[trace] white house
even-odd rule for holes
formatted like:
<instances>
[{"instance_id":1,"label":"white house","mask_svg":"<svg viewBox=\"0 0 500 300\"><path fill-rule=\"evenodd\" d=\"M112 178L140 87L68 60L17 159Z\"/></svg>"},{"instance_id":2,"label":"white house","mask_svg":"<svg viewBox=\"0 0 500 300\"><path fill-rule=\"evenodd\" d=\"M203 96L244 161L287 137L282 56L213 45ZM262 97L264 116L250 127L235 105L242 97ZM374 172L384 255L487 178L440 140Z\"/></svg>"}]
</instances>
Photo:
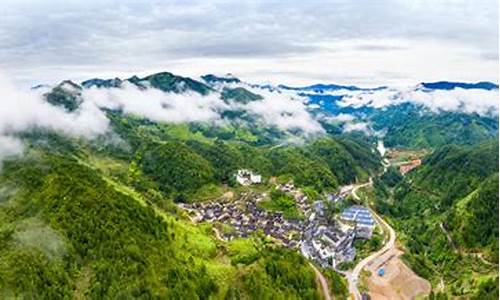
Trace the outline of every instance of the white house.
<instances>
[{"instance_id":1,"label":"white house","mask_svg":"<svg viewBox=\"0 0 500 300\"><path fill-rule=\"evenodd\" d=\"M246 185L255 184L261 183L262 181L261 175L245 169L242 169L237 171L236 177L236 181L242 185Z\"/></svg>"}]
</instances>

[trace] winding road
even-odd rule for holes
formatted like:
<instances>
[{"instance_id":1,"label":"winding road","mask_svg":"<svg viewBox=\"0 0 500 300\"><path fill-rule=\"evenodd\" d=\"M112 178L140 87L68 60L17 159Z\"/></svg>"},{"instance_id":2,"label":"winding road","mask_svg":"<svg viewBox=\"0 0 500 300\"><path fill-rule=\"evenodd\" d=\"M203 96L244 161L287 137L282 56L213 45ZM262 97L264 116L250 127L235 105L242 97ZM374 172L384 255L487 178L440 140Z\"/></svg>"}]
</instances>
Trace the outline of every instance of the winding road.
<instances>
[{"instance_id":1,"label":"winding road","mask_svg":"<svg viewBox=\"0 0 500 300\"><path fill-rule=\"evenodd\" d=\"M326 279L318 269L311 263L309 263L311 267L314 271L317 279L321 285L323 295L325 300L331 300L333 299L330 293L327 280Z\"/></svg>"},{"instance_id":2,"label":"winding road","mask_svg":"<svg viewBox=\"0 0 500 300\"><path fill-rule=\"evenodd\" d=\"M361 300L362 298L361 294L358 287L359 276L364 267L377 258L381 255L394 248L395 248L396 234L393 228L374 211L370 208L369 208L377 222L382 228L385 232L389 231L389 239L387 243L378 251L372 254L361 261L356 265L351 273L347 273L345 274L349 284L349 291L351 295L354 295L355 300ZM351 194L355 200L360 200L359 196L355 192L360 188L372 185L373 182L371 176L369 182L363 184L355 185L351 191Z\"/></svg>"}]
</instances>

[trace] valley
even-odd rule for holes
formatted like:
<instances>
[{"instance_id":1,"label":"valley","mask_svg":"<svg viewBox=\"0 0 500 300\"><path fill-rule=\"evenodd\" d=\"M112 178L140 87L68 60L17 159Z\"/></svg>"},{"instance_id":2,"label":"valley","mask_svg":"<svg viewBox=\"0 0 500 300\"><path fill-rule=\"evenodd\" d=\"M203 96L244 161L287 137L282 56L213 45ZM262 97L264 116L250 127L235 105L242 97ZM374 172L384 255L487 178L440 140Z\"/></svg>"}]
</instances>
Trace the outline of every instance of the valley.
<instances>
[{"instance_id":1,"label":"valley","mask_svg":"<svg viewBox=\"0 0 500 300\"><path fill-rule=\"evenodd\" d=\"M306 1L192 0L3 0L0 15L0 300L500 300L499 152L500 118L498 0L463 1L339 0Z\"/></svg>"},{"instance_id":2,"label":"valley","mask_svg":"<svg viewBox=\"0 0 500 300\"><path fill-rule=\"evenodd\" d=\"M57 118L73 120L63 127L39 125L8 135L23 145L22 152L3 157L0 175L0 297L5 298L79 299L114 298L207 299L361 299L398 299L463 297L476 298L495 294L498 262L498 231L489 224L499 224L492 211L498 208L497 140L490 137L499 132L492 115L440 114L406 102L383 108L345 104L365 98L366 89L349 88L360 97L340 96L333 102L313 102L329 93L345 93L344 88L329 86L309 88L269 87L247 84L234 77L205 76L201 81L164 72L142 77L109 80L93 79L79 84L67 80L51 88L41 87L34 89L37 101ZM455 124L455 131L438 138L428 131L414 132L431 117L432 125ZM445 144L464 129L463 122L481 124L469 133L472 139ZM400 113L412 120L410 128L398 129ZM81 119L99 121L95 124L84 127ZM93 132L90 136L73 134L83 129ZM432 84L424 93L434 93ZM358 125L370 121L368 128ZM359 130L347 130L355 124ZM462 267L462 275L453 271Z\"/></svg>"},{"instance_id":3,"label":"valley","mask_svg":"<svg viewBox=\"0 0 500 300\"><path fill-rule=\"evenodd\" d=\"M415 299L415 298L429 295L431 288L430 283L418 276L401 261L400 256L404 253L397 248L396 238L397 236L395 231L382 217L372 210L378 225L382 228L385 233L384 246L379 250L364 259L355 266L353 270L345 273L349 283L349 289L351 294L356 299L362 299L362 295L358 287L361 284L359 275L363 272L368 272L367 277L363 278L363 295L369 295L370 299ZM355 192L360 188L373 186L372 177L368 183L358 185L352 189L351 193L354 199L361 202L361 198Z\"/></svg>"}]
</instances>

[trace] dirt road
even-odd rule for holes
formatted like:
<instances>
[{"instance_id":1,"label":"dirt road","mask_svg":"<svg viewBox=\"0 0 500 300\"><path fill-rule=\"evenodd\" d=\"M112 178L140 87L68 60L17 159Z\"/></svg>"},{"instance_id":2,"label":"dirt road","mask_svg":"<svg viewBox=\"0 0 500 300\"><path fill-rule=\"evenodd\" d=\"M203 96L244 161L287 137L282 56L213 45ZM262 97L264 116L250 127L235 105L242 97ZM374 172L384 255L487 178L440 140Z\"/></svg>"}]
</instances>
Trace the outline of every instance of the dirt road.
<instances>
[{"instance_id":1,"label":"dirt road","mask_svg":"<svg viewBox=\"0 0 500 300\"><path fill-rule=\"evenodd\" d=\"M316 277L320 284L321 284L322 290L323 295L325 300L332 300L333 298L330 294L330 293L327 280L326 279L318 269L313 264L309 263L310 265L313 269L316 275Z\"/></svg>"}]
</instances>

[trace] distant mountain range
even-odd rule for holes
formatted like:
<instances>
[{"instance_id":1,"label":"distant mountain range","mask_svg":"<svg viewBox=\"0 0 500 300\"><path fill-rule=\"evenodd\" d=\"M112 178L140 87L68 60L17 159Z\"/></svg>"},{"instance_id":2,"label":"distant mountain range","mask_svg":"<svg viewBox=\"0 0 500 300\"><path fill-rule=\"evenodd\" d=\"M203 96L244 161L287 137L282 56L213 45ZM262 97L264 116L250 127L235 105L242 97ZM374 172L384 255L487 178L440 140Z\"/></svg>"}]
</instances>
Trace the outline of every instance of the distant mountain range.
<instances>
[{"instance_id":1,"label":"distant mountain range","mask_svg":"<svg viewBox=\"0 0 500 300\"><path fill-rule=\"evenodd\" d=\"M456 88L469 89L478 89L491 90L498 89L499 85L494 83L485 81L473 83L442 81L436 82L423 82L419 84L426 89L443 90L451 90ZM322 84L315 84L307 86L299 87L293 87L285 85L280 85L277 87L288 90L303 91L316 91L314 92L329 91L343 90L352 91L368 91L388 89L387 85L373 88L363 88L353 85Z\"/></svg>"},{"instance_id":2,"label":"distant mountain range","mask_svg":"<svg viewBox=\"0 0 500 300\"><path fill-rule=\"evenodd\" d=\"M422 86L428 89L432 89L449 90L457 88L468 89L475 89L494 90L499 88L498 84L497 84L490 82L465 83L461 82L457 82L439 81L440 82L426 83L421 83Z\"/></svg>"},{"instance_id":3,"label":"distant mountain range","mask_svg":"<svg viewBox=\"0 0 500 300\"><path fill-rule=\"evenodd\" d=\"M407 89L397 89L385 86L373 88L364 88L353 85L321 84L300 87L259 85L246 83L230 74L219 76L211 74L203 75L199 80L176 75L169 72L162 72L140 78L136 76L125 79L116 78L106 79L97 78L86 80L78 84L66 80L46 93L47 101L54 105L61 105L70 112L76 110L82 102L81 90L94 88L103 89L120 88L128 85L144 90L153 88L169 93L194 93L201 96L216 95L224 102L225 108L217 108L217 113L223 118L247 128L255 127L253 123L261 124L256 128L266 128L256 115L249 104L256 101L261 101L270 96L287 94L301 101L313 119L320 123L324 130L331 134L343 134L347 132L360 131L370 135L384 135L388 146L419 147L432 147L451 143L460 144L475 143L496 136L498 132L498 104L482 101L475 104L476 91L488 94L490 98L498 96L498 85L491 82L466 83L445 81L431 82L423 82ZM282 138L281 129L269 128L264 130L268 132L266 139ZM290 130L288 134L295 134L297 130ZM278 112L278 116L286 116L287 112L282 114ZM34 88L46 88L45 84ZM258 112L265 112L265 108Z\"/></svg>"}]
</instances>

